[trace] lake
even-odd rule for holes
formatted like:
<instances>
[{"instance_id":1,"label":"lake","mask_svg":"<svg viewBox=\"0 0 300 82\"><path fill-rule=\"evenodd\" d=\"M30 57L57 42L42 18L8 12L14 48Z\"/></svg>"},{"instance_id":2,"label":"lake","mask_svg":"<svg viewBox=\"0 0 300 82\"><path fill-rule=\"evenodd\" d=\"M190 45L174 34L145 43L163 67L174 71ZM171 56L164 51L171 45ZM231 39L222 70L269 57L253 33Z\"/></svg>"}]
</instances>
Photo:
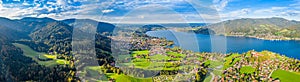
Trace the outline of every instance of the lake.
<instances>
[{"instance_id":1,"label":"lake","mask_svg":"<svg viewBox=\"0 0 300 82\"><path fill-rule=\"evenodd\" d=\"M184 49L199 52L209 52L230 53L242 53L246 52L250 50L261 51L266 50L278 53L293 58L300 59L300 41L278 41L264 40L252 38L242 37L230 37L226 36L208 35L189 33L179 32L164 30L162 31L150 31L146 33L147 35L155 37L166 38L167 40L171 40L175 42L174 46L178 46Z\"/></svg>"}]
</instances>

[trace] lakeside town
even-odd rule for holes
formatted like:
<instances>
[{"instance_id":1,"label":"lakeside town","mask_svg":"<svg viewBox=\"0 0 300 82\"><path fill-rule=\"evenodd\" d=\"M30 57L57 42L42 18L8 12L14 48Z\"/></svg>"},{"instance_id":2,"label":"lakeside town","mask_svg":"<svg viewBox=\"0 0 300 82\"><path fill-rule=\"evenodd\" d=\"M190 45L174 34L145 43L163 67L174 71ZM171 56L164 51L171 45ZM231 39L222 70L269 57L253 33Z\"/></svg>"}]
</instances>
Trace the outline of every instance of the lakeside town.
<instances>
[{"instance_id":1,"label":"lakeside town","mask_svg":"<svg viewBox=\"0 0 300 82\"><path fill-rule=\"evenodd\" d=\"M126 49L130 55L118 55L118 59L117 62L120 69L125 69L126 70L130 69L134 71L125 71L124 74L134 78L146 78L149 82L151 78L151 80L155 82L168 81L194 81L217 82L240 81L250 81L259 82L261 81L272 82L291 81L287 78L284 77L285 73L293 73L297 76L299 76L299 71L300 61L296 59L290 58L268 51L256 52L258 51L249 51L242 54L234 53L225 54L215 53L199 53L181 49L177 47L167 47L173 45L172 41L168 41L164 38L160 38L150 37L146 35L134 35L129 38L119 37L114 36L113 39L119 41L121 46L127 45ZM131 73L138 70L141 71L148 71L158 74L150 77L147 77L147 73L143 72ZM116 81L120 80L117 78L111 78L111 80ZM292 77L290 79L298 79L293 77ZM145 80L146 79L139 79L140 81Z\"/></svg>"}]
</instances>

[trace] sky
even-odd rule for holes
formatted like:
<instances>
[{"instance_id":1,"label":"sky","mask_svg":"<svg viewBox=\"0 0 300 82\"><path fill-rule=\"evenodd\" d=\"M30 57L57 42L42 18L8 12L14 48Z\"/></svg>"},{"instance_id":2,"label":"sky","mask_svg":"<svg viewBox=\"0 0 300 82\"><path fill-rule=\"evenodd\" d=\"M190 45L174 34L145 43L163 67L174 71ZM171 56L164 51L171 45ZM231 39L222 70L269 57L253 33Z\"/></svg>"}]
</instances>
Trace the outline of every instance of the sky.
<instances>
[{"instance_id":1,"label":"sky","mask_svg":"<svg viewBox=\"0 0 300 82\"><path fill-rule=\"evenodd\" d=\"M184 22L193 23L213 23L228 20L243 18L263 18L280 17L285 18L289 20L296 20L300 21L300 0L0 0L0 17L4 17L12 19L19 19L25 17L33 17L42 18L47 17L59 20L74 18L79 19L91 19L99 21L114 23L186 23Z\"/></svg>"}]
</instances>

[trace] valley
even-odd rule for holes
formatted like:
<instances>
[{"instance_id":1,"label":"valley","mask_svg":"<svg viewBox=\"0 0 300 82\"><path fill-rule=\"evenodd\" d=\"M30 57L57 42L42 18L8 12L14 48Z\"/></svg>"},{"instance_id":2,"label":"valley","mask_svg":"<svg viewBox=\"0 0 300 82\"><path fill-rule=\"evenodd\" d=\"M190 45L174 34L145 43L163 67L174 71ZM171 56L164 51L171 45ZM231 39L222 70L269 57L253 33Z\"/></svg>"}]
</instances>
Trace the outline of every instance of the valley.
<instances>
[{"instance_id":1,"label":"valley","mask_svg":"<svg viewBox=\"0 0 300 82\"><path fill-rule=\"evenodd\" d=\"M64 59L57 59L57 55L52 55L44 53L37 52L33 50L29 47L25 45L16 43L13 43L14 46L21 48L21 50L22 50L24 54L22 55L24 55L31 58L35 61L39 63L40 65L44 65L48 67L52 67L58 65L62 65L69 64L70 61L68 61Z\"/></svg>"}]
</instances>

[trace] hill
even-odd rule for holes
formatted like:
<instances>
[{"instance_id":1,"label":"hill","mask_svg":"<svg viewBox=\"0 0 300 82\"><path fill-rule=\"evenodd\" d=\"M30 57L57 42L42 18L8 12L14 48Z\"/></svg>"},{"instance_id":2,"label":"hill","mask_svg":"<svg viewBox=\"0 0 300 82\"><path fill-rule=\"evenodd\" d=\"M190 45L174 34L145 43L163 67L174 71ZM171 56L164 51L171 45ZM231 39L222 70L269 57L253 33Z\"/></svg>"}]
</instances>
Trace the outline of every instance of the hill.
<instances>
[{"instance_id":1,"label":"hill","mask_svg":"<svg viewBox=\"0 0 300 82\"><path fill-rule=\"evenodd\" d=\"M94 54L92 57L95 57L95 59L99 59L97 65L100 64L100 65L109 63L114 61L110 55L111 53L110 45L111 39L108 37L112 32L115 27L114 25L107 23L90 20L82 20L72 19L77 20L75 24L74 22L59 21L49 18L25 18L18 20L13 20L5 18L0 18L0 34L3 36L0 36L0 49L1 51L0 56L5 59L0 61L1 69L6 70L14 70L13 72L7 71L0 71L0 81L30 81L28 80L37 81L65 81L70 78L77 79L68 74L74 73L71 67L75 64L69 65L59 65L51 67L44 67L31 58L25 56L22 50L11 44L17 42L18 43L26 45L33 49L35 51L45 53L52 53L51 56L55 57L59 60L64 60L69 61L73 59L73 54L71 54L72 48L73 28L79 28L82 30L75 30L81 33L89 35L89 31L93 30L85 27L85 25L90 25L94 22L97 28L97 35L87 37L94 37L95 41L96 57ZM81 58L86 58L88 59L92 56L86 56ZM78 26L74 25L78 23ZM8 75L12 73L14 75ZM86 35L82 35L83 37Z\"/></svg>"},{"instance_id":2,"label":"hill","mask_svg":"<svg viewBox=\"0 0 300 82\"><path fill-rule=\"evenodd\" d=\"M26 39L30 38L28 36L23 29L27 27L25 26L24 26L20 23L13 20L12 20L5 18L0 18L0 32L1 36L5 36L8 39L13 40L22 39Z\"/></svg>"},{"instance_id":3,"label":"hill","mask_svg":"<svg viewBox=\"0 0 300 82\"><path fill-rule=\"evenodd\" d=\"M46 26L41 28L42 29L37 30L30 34L30 38L31 37L33 41L41 42L50 46L49 52L55 52L61 54L70 54L71 48L72 35L73 29L72 27L64 23L60 22L50 22L49 24L48 22Z\"/></svg>"},{"instance_id":4,"label":"hill","mask_svg":"<svg viewBox=\"0 0 300 82\"><path fill-rule=\"evenodd\" d=\"M26 81L66 81L65 77L66 78L68 78L68 75L64 74L67 72L70 70L72 69L68 67L59 66L53 67L55 68L50 68L39 65L34 61L31 58L24 56L22 50L12 45L10 41L5 37L4 36L0 36L0 71L0 81L3 82L7 82Z\"/></svg>"},{"instance_id":5,"label":"hill","mask_svg":"<svg viewBox=\"0 0 300 82\"><path fill-rule=\"evenodd\" d=\"M97 33L104 35L111 35L113 31L116 26L112 24L103 22L99 22L94 20L86 19L65 19L67 20L63 20L61 21L69 25L75 27L73 28L78 28L84 31L91 31L96 30Z\"/></svg>"},{"instance_id":6,"label":"hill","mask_svg":"<svg viewBox=\"0 0 300 82\"><path fill-rule=\"evenodd\" d=\"M278 39L283 40L296 39L300 38L300 31L299 29L300 23L299 21L289 20L281 18L274 17L272 18L261 18L257 19L247 18L238 19L225 21L205 26L200 29L193 31L200 34L203 30L206 30L202 28L208 28L214 31L214 33L219 34L217 35L235 36L239 36L254 37L264 39Z\"/></svg>"}]
</instances>

